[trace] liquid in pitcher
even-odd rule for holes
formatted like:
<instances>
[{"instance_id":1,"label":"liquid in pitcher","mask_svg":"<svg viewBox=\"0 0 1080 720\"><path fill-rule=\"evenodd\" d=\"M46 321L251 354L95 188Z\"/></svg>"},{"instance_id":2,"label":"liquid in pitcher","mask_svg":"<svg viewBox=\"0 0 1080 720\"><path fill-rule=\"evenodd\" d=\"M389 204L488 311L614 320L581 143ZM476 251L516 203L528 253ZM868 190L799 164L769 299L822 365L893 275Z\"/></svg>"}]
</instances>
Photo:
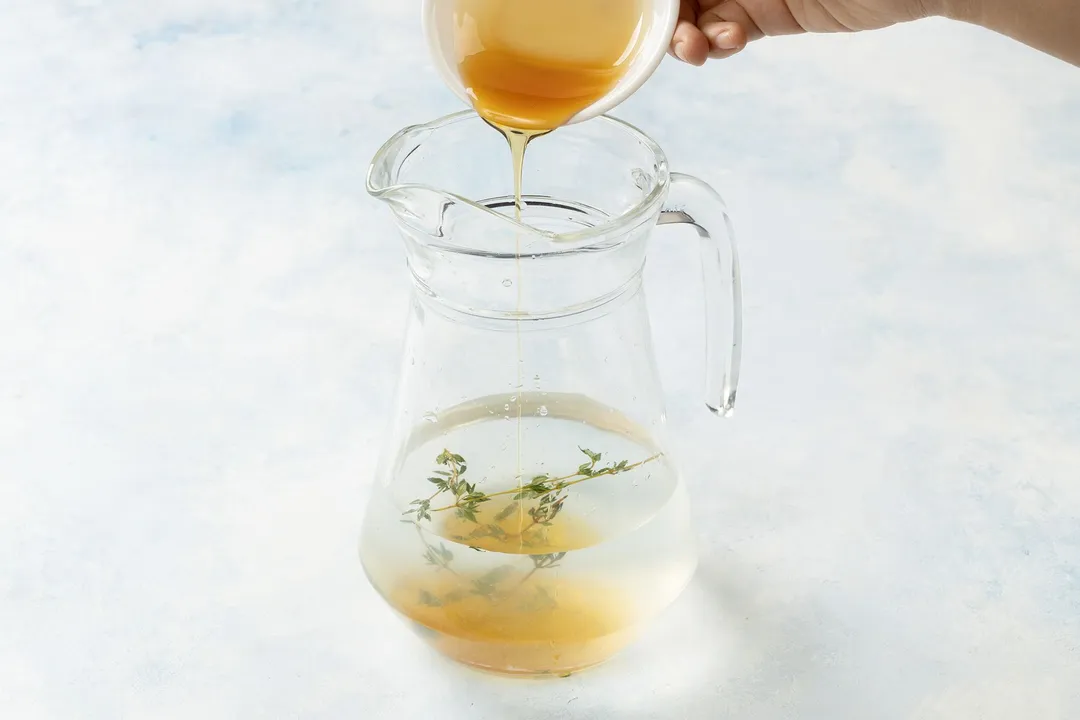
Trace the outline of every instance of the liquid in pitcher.
<instances>
[{"instance_id":1,"label":"liquid in pitcher","mask_svg":"<svg viewBox=\"0 0 1080 720\"><path fill-rule=\"evenodd\" d=\"M455 660L503 674L563 675L603 662L632 640L638 625L669 604L687 584L696 563L685 492L669 462L628 419L581 396L563 395L529 401L497 397L464 405L440 415L439 422L417 433L397 463L394 480L373 498L365 525L364 566L374 586L434 647ZM525 444L518 448L513 420L520 409ZM519 451L526 476L517 473Z\"/></svg>"}]
</instances>

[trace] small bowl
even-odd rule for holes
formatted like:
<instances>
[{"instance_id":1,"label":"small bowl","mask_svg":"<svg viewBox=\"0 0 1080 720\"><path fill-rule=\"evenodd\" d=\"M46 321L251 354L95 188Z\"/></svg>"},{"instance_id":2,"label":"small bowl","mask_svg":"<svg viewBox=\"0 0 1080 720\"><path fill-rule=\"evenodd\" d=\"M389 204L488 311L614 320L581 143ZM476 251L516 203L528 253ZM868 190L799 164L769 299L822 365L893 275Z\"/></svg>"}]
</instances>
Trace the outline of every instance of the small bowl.
<instances>
[{"instance_id":1,"label":"small bowl","mask_svg":"<svg viewBox=\"0 0 1080 720\"><path fill-rule=\"evenodd\" d=\"M569 119L566 124L578 123L607 113L625 100L645 83L662 61L669 47L679 15L680 0L644 0L646 5L644 36L625 74L609 93ZM428 43L430 54L442 79L458 97L471 106L471 101L457 72L457 62L454 53L453 28L454 0L423 0L423 30Z\"/></svg>"}]
</instances>

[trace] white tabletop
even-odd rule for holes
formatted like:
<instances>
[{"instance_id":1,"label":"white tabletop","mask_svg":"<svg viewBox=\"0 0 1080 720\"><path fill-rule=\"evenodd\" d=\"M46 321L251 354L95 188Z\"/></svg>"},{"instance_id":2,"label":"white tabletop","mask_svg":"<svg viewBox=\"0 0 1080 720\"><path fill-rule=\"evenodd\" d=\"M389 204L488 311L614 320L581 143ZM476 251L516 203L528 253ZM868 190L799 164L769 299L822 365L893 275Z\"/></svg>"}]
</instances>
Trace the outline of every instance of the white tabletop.
<instances>
[{"instance_id":1,"label":"white tabletop","mask_svg":"<svg viewBox=\"0 0 1080 720\"><path fill-rule=\"evenodd\" d=\"M355 551L359 525L387 417L409 284L389 215L362 191L367 161L397 128L460 109L423 56L416 1L140 0L8 0L0 27L0 700L4 718L433 718L439 720L675 719L1075 719L1080 707L1080 71L980 29L934 21L862 36L787 38L759 44L735 59L698 70L666 61L649 85L616 112L660 140L676 168L701 175L730 197L740 239L746 299L744 374L735 418L715 420L702 407L696 253L692 243L656 243L647 281L674 436L693 498L704 557L693 585L638 644L602 668L561 681L509 681L476 674L439 659L400 623L364 580Z\"/></svg>"}]
</instances>

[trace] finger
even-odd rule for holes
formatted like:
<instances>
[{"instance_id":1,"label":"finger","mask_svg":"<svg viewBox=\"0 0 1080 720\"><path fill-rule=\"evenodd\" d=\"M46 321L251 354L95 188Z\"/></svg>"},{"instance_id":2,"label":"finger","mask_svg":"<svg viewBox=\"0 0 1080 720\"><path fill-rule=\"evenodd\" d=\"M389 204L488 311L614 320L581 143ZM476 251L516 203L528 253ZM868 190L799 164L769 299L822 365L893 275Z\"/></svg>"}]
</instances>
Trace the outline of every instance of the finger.
<instances>
[{"instance_id":1,"label":"finger","mask_svg":"<svg viewBox=\"0 0 1080 720\"><path fill-rule=\"evenodd\" d=\"M709 41L699 28L691 22L680 21L676 28L671 45L671 52L677 58L689 64L697 66L703 65L708 57L710 49Z\"/></svg>"},{"instance_id":2,"label":"finger","mask_svg":"<svg viewBox=\"0 0 1080 720\"><path fill-rule=\"evenodd\" d=\"M764 34L752 16L736 0L727 0L703 13L698 19L698 26L709 42L710 57L727 57L741 49L749 42L762 38Z\"/></svg>"},{"instance_id":3,"label":"finger","mask_svg":"<svg viewBox=\"0 0 1080 720\"><path fill-rule=\"evenodd\" d=\"M707 24L701 31L709 43L708 57L715 59L729 57L744 48L748 41L747 32L741 24L725 21Z\"/></svg>"},{"instance_id":4,"label":"finger","mask_svg":"<svg viewBox=\"0 0 1080 720\"><path fill-rule=\"evenodd\" d=\"M684 0L681 5L679 21L675 29L668 52L678 59L691 65L700 66L706 61L709 51L709 41L695 23L697 19L694 4L688 0Z\"/></svg>"}]
</instances>

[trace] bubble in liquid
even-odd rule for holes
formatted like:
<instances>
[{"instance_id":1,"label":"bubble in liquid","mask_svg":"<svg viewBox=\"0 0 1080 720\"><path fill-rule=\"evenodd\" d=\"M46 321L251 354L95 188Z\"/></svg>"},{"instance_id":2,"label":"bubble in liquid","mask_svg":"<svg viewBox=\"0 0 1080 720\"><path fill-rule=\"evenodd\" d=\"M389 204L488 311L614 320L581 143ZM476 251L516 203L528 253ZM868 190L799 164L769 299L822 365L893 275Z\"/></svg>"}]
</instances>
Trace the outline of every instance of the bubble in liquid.
<instances>
[{"instance_id":1,"label":"bubble in liquid","mask_svg":"<svg viewBox=\"0 0 1080 720\"><path fill-rule=\"evenodd\" d=\"M507 278L502 281L502 285L505 287L510 287L513 285L513 281L511 279Z\"/></svg>"},{"instance_id":2,"label":"bubble in liquid","mask_svg":"<svg viewBox=\"0 0 1080 720\"><path fill-rule=\"evenodd\" d=\"M517 400L517 396L515 395L516 396L511 396L510 401L512 402L516 402Z\"/></svg>"},{"instance_id":3,"label":"bubble in liquid","mask_svg":"<svg viewBox=\"0 0 1080 720\"><path fill-rule=\"evenodd\" d=\"M436 413L432 412L428 412L423 415L423 420L433 424L438 422L438 417Z\"/></svg>"},{"instance_id":4,"label":"bubble in liquid","mask_svg":"<svg viewBox=\"0 0 1080 720\"><path fill-rule=\"evenodd\" d=\"M503 409L508 411L510 409L510 405L509 404L505 404Z\"/></svg>"},{"instance_id":5,"label":"bubble in liquid","mask_svg":"<svg viewBox=\"0 0 1080 720\"><path fill-rule=\"evenodd\" d=\"M546 406L542 405L538 410L538 414L543 417L547 416L549 412L548 408Z\"/></svg>"}]
</instances>

